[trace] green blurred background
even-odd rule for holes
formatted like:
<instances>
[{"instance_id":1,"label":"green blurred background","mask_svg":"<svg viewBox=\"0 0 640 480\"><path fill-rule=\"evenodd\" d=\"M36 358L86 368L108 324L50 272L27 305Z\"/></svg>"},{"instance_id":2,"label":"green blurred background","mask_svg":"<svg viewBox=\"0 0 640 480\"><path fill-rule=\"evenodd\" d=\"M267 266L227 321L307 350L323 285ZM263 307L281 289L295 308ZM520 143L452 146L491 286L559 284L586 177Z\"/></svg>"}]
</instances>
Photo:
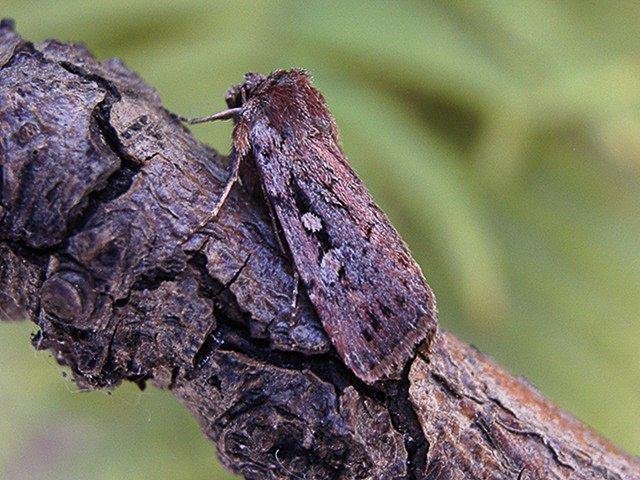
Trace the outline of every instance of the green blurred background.
<instances>
[{"instance_id":1,"label":"green blurred background","mask_svg":"<svg viewBox=\"0 0 640 480\"><path fill-rule=\"evenodd\" d=\"M223 108L224 91L246 72L301 66L310 70L336 116L345 149L354 166L411 247L437 295L442 325L494 357L514 373L526 376L549 397L633 454L640 454L640 183L640 6L639 2L534 1L330 2L78 1L3 1L0 15L14 17L23 36L38 41L49 37L85 43L101 60L116 55L158 89L169 110L194 117ZM7 479L72 479L233 478L215 467L214 448L202 438L195 420L166 393L124 385L109 396L103 392L79 393L47 354L35 354L27 342L32 324L0 324L0 475ZM198 137L225 152L230 148L230 124L214 124L194 128Z\"/></svg>"}]
</instances>

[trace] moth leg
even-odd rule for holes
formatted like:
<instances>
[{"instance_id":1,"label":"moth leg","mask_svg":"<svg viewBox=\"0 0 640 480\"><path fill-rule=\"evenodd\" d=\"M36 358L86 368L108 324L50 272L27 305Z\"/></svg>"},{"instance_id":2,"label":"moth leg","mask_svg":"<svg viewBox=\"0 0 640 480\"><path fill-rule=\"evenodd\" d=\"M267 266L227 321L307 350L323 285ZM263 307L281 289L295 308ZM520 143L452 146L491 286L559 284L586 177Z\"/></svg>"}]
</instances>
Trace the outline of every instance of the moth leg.
<instances>
[{"instance_id":1,"label":"moth leg","mask_svg":"<svg viewBox=\"0 0 640 480\"><path fill-rule=\"evenodd\" d=\"M211 214L211 218L208 219L206 223L217 216L220 209L222 207L231 191L232 187L238 182L239 178L240 161L240 157L236 154L230 156L230 164L231 170L228 178L220 197L217 202Z\"/></svg>"},{"instance_id":2,"label":"moth leg","mask_svg":"<svg viewBox=\"0 0 640 480\"><path fill-rule=\"evenodd\" d=\"M194 234L200 231L204 226L217 217L220 210L224 204L231 191L232 187L237 183L239 179L240 160L239 155L235 154L230 156L230 173L222 192L210 214L203 220L202 220L194 231Z\"/></svg>"},{"instance_id":3,"label":"moth leg","mask_svg":"<svg viewBox=\"0 0 640 480\"><path fill-rule=\"evenodd\" d=\"M231 170L229 177L219 199L213 209L210 215L198 225L194 232L195 233L199 232L204 226L216 217L227 198L233 186L239 180L239 174L240 160L236 155L232 155L230 164ZM179 115L175 116L181 121L188 124L196 124L220 120L224 120L236 118L241 112L243 108L232 108L203 117L189 118Z\"/></svg>"}]
</instances>

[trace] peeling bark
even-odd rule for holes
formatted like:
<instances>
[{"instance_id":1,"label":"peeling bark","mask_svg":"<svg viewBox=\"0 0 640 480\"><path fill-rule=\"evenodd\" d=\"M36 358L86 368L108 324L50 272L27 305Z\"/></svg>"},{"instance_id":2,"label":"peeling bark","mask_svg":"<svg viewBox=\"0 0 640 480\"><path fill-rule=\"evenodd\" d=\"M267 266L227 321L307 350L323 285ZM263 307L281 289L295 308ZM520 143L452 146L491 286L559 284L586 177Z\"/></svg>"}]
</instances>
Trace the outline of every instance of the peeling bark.
<instances>
[{"instance_id":1,"label":"peeling bark","mask_svg":"<svg viewBox=\"0 0 640 480\"><path fill-rule=\"evenodd\" d=\"M640 461L622 452L546 400L527 382L512 377L477 351L441 330L427 351L422 349L399 381L367 385L357 379L340 361L309 304L293 319L289 311L293 280L291 263L282 256L261 200L236 187L218 218L196 232L216 202L226 180L225 158L198 142L162 105L157 93L116 59L99 63L81 46L48 41L36 46L22 40L6 20L0 27L0 306L4 319L29 318L40 326L33 345L51 351L60 364L69 366L79 387L89 389L114 387L125 380L167 388L198 418L205 434L216 443L223 464L250 479L324 479L595 478L640 479Z\"/></svg>"}]
</instances>

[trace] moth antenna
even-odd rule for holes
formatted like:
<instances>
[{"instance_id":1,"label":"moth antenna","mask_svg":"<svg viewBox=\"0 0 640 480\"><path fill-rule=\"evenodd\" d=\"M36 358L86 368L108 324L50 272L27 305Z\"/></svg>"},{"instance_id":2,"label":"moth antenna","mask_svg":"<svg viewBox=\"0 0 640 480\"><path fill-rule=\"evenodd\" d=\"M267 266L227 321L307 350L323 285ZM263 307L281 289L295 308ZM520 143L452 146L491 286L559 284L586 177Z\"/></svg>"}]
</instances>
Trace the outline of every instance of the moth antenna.
<instances>
[{"instance_id":1,"label":"moth antenna","mask_svg":"<svg viewBox=\"0 0 640 480\"><path fill-rule=\"evenodd\" d=\"M189 124L196 124L210 122L220 120L225 120L232 119L239 115L242 109L241 107L238 107L225 110L211 115L200 117L193 118L189 118L181 116L178 116L178 119L183 122Z\"/></svg>"}]
</instances>

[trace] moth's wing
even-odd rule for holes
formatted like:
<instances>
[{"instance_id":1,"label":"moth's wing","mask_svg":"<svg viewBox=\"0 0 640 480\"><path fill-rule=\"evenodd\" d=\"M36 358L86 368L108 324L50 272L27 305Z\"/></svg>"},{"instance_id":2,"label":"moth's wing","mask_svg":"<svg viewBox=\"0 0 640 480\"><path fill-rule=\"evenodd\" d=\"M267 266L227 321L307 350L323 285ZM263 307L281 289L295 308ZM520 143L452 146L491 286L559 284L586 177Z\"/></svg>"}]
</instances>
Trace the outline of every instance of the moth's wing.
<instances>
[{"instance_id":1,"label":"moth's wing","mask_svg":"<svg viewBox=\"0 0 640 480\"><path fill-rule=\"evenodd\" d=\"M358 377L368 383L384 379L399 378L402 368L414 353L417 345L435 333L437 318L435 298L407 247L382 211L378 208L365 187L349 165L338 145L325 136L311 137L274 145L275 136L259 130L250 134L252 151L267 198L271 203L296 268L321 321L341 358Z\"/></svg>"}]
</instances>

